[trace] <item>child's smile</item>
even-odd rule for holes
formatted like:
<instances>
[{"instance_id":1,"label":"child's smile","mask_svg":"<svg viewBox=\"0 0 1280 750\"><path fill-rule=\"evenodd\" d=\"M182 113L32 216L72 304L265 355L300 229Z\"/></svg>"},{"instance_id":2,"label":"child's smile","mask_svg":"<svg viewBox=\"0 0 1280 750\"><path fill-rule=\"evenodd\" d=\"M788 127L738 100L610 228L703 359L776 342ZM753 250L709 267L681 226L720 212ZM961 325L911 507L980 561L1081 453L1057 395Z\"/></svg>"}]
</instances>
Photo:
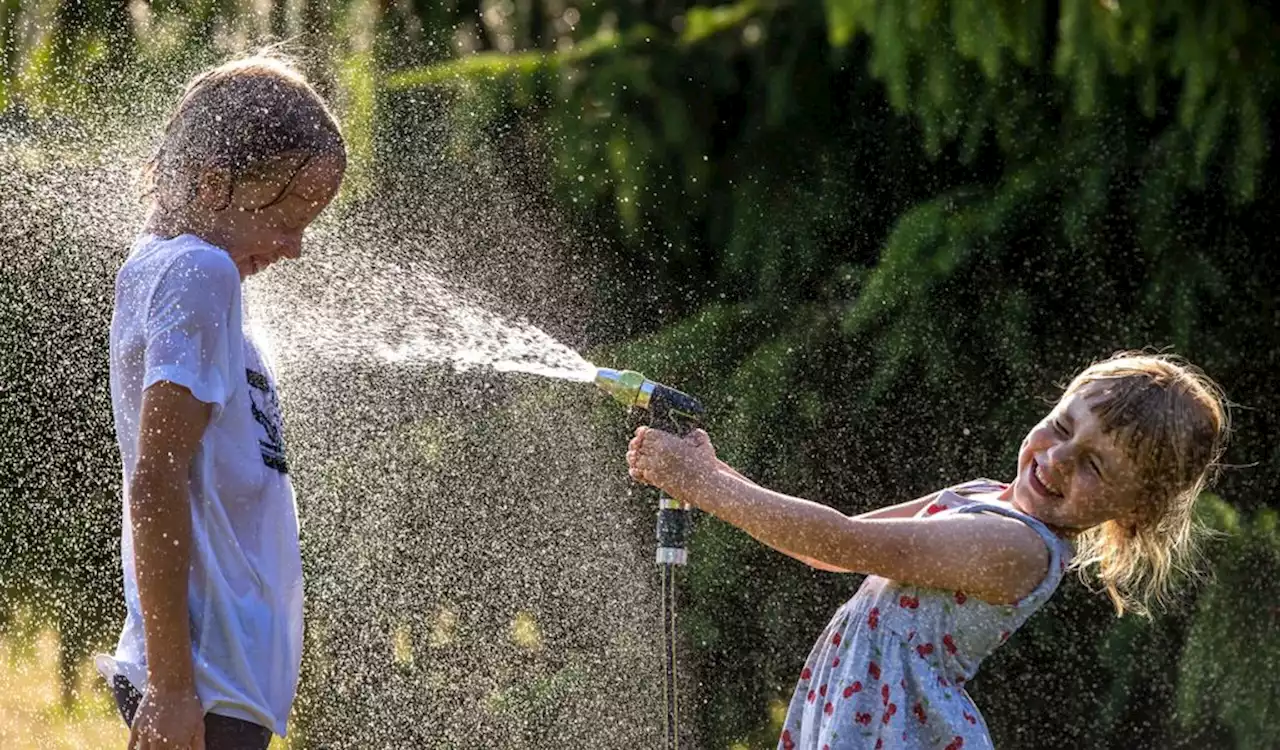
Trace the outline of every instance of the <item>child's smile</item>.
<instances>
[{"instance_id":1,"label":"child's smile","mask_svg":"<svg viewBox=\"0 0 1280 750\"><path fill-rule=\"evenodd\" d=\"M1033 459L1028 476L1028 484L1038 493L1042 495L1061 498L1064 494L1054 488L1053 480L1049 479L1044 470L1038 462Z\"/></svg>"},{"instance_id":2,"label":"child's smile","mask_svg":"<svg viewBox=\"0 0 1280 750\"><path fill-rule=\"evenodd\" d=\"M1117 443L1115 434L1095 415L1094 404L1104 393L1102 385L1091 385L1067 396L1027 436L1020 451L1018 475L1011 489L1011 501L1015 507L1069 533L1081 531L1109 520L1131 517L1138 508L1141 498L1136 470L1131 459Z\"/></svg>"}]
</instances>

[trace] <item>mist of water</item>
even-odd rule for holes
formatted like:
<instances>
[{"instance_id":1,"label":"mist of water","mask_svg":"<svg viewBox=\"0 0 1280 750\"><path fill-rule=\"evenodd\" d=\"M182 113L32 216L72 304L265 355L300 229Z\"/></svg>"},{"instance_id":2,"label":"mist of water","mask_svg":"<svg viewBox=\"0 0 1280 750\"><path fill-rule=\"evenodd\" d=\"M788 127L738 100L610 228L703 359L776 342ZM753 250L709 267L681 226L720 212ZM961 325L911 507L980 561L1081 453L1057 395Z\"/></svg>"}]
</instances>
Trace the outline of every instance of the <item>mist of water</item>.
<instances>
[{"instance_id":1,"label":"mist of water","mask_svg":"<svg viewBox=\"0 0 1280 750\"><path fill-rule=\"evenodd\" d=\"M245 286L252 312L273 335L280 357L344 364L384 362L411 368L449 365L459 371L486 369L590 383L596 368L573 350L527 320L506 318L484 307L485 293L452 283L430 269L428 260L399 248L400 261L389 260L367 247L352 247L333 230L310 239L309 258L268 271Z\"/></svg>"}]
</instances>

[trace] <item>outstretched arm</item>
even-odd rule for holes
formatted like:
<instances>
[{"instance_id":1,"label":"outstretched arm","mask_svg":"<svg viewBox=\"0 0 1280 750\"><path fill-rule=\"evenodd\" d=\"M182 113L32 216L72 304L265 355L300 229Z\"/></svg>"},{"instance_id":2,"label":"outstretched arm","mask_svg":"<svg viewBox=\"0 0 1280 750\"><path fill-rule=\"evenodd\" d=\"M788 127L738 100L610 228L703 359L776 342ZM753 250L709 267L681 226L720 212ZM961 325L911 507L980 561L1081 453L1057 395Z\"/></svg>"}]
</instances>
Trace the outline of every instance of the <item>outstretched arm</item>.
<instances>
[{"instance_id":1,"label":"outstretched arm","mask_svg":"<svg viewBox=\"0 0 1280 750\"><path fill-rule=\"evenodd\" d=\"M875 520L893 518L909 518L915 516L918 512L936 499L939 493L935 492L918 499L874 510L855 516L856 519ZM818 570L839 573L850 573L855 571L834 566L817 559L784 548L772 547L778 551ZM720 470L758 487L759 485L741 474L727 464L717 459ZM757 539L770 546L767 541Z\"/></svg>"},{"instance_id":2,"label":"outstretched arm","mask_svg":"<svg viewBox=\"0 0 1280 750\"><path fill-rule=\"evenodd\" d=\"M985 514L958 514L927 518L850 518L832 508L763 488L719 467L698 449L695 442L652 430L640 430L629 455L632 475L736 526L762 542L797 557L809 558L832 568L882 576L903 583L942 589L961 590L993 603L1011 603L1032 591L1048 571L1048 549L1035 532L1017 520Z\"/></svg>"}]
</instances>

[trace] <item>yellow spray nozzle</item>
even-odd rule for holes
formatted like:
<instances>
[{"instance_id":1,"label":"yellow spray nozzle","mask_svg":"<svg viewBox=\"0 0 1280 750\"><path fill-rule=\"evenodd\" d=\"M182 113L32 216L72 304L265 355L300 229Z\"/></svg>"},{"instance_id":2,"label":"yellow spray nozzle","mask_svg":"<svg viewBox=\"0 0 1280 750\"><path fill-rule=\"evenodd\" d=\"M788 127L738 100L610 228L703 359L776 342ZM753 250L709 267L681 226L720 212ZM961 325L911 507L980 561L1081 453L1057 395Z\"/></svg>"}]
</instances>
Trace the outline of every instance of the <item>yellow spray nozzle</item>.
<instances>
[{"instance_id":1,"label":"yellow spray nozzle","mask_svg":"<svg viewBox=\"0 0 1280 750\"><path fill-rule=\"evenodd\" d=\"M615 400L628 407L648 408L650 394L652 393L653 383L640 373L632 370L616 370L608 368L598 368L594 381L599 388L612 396Z\"/></svg>"}]
</instances>

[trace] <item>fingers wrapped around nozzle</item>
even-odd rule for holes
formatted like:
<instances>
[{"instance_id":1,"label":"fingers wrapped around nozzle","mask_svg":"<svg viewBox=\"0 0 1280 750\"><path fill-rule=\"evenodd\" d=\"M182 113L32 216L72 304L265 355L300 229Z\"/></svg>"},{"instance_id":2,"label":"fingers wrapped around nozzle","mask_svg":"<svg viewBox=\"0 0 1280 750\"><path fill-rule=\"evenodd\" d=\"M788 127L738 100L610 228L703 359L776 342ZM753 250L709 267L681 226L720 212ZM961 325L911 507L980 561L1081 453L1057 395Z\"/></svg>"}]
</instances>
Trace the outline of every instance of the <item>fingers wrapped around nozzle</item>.
<instances>
[{"instance_id":1,"label":"fingers wrapped around nozzle","mask_svg":"<svg viewBox=\"0 0 1280 750\"><path fill-rule=\"evenodd\" d=\"M691 482L706 478L716 470L717 461L713 446L707 433L699 428L683 438L654 428L641 426L637 429L628 446L626 457L629 474L634 480L655 486L673 494L683 488L688 488Z\"/></svg>"}]
</instances>

